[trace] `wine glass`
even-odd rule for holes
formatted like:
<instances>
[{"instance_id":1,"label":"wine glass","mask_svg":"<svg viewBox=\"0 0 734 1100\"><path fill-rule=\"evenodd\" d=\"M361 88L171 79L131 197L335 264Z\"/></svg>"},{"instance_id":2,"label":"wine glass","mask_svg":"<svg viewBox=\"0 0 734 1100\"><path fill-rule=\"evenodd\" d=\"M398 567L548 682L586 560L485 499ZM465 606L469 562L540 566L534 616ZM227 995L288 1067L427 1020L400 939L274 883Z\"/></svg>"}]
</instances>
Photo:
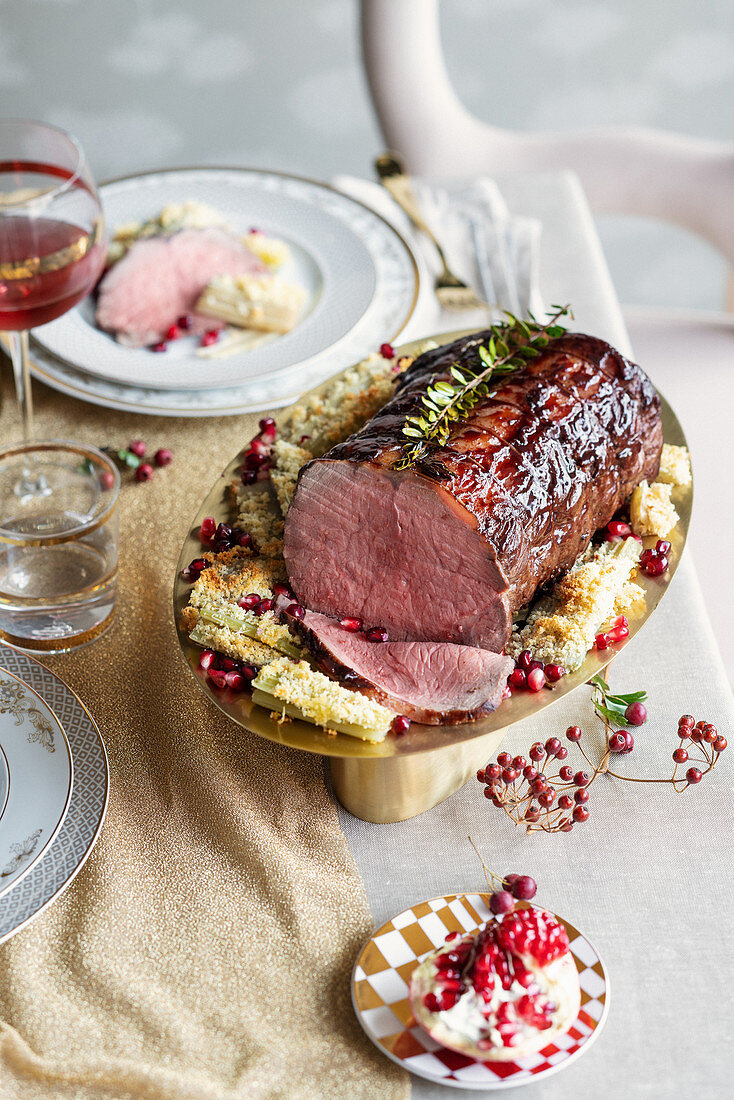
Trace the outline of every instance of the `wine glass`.
<instances>
[{"instance_id":1,"label":"wine glass","mask_svg":"<svg viewBox=\"0 0 734 1100\"><path fill-rule=\"evenodd\" d=\"M0 331L7 335L23 426L23 441L28 444L34 435L32 398L28 358L29 329L57 319L80 301L94 287L105 262L106 245L100 201L79 142L65 131L38 121L12 119L0 121ZM50 494L49 484L21 478L17 494Z\"/></svg>"}]
</instances>

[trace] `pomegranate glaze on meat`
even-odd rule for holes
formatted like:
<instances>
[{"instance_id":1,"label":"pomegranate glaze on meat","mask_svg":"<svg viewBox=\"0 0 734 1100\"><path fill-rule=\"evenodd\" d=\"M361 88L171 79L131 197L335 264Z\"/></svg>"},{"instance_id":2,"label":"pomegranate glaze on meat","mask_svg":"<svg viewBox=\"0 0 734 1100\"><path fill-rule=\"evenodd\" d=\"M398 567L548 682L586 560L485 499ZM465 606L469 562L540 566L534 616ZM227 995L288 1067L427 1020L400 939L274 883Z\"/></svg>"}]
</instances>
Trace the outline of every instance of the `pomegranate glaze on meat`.
<instances>
[{"instance_id":1,"label":"pomegranate glaze on meat","mask_svg":"<svg viewBox=\"0 0 734 1100\"><path fill-rule=\"evenodd\" d=\"M500 703L510 670L515 666L512 659L477 647L435 642L371 642L361 634L351 632L340 626L339 622L317 613L307 612L302 621L294 620L293 626L305 642L320 669L332 678L419 722L427 724L455 724L476 719L493 711Z\"/></svg>"},{"instance_id":2,"label":"pomegranate glaze on meat","mask_svg":"<svg viewBox=\"0 0 734 1100\"><path fill-rule=\"evenodd\" d=\"M498 651L507 643L513 611L527 604L538 586L570 567L598 529L607 523L643 478L655 479L663 441L659 398L645 373L606 343L587 335L567 334L551 341L539 357L509 376L464 419L455 423L447 446L432 453L450 476L438 481L420 466L398 472L391 468L401 453L403 425L430 381L446 377L451 364L475 365L479 347L491 334L482 331L421 355L398 382L396 394L361 431L303 468L286 522L284 554L291 584L303 605L333 617L352 616L387 629L391 640L457 642Z\"/></svg>"}]
</instances>

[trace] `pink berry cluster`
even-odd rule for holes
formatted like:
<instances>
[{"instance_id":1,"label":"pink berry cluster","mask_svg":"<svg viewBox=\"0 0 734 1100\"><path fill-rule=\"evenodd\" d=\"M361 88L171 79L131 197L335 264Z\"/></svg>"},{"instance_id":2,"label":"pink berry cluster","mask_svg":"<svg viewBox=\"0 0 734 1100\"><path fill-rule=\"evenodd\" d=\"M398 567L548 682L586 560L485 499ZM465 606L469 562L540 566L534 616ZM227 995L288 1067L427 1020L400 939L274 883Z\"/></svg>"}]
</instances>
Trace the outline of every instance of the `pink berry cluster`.
<instances>
[{"instance_id":1,"label":"pink berry cluster","mask_svg":"<svg viewBox=\"0 0 734 1100\"><path fill-rule=\"evenodd\" d=\"M685 781L682 789L689 785L699 783L705 774L713 768L719 756L727 747L727 739L711 724L703 720L696 722L692 715L684 713L679 720L678 735L681 740L679 747L673 752L672 757L675 764L672 781L675 785L683 781L677 777L678 767L686 763L690 764L685 773ZM696 745L701 757L691 757L691 747ZM698 764L704 765L705 771L700 768Z\"/></svg>"},{"instance_id":2,"label":"pink berry cluster","mask_svg":"<svg viewBox=\"0 0 734 1100\"><path fill-rule=\"evenodd\" d=\"M277 429L276 421L271 417L265 417L259 421L259 433L252 438L245 452L241 472L241 479L244 485L253 484L257 481L269 479L272 462L272 447L276 437Z\"/></svg>"},{"instance_id":3,"label":"pink berry cluster","mask_svg":"<svg viewBox=\"0 0 734 1100\"><path fill-rule=\"evenodd\" d=\"M642 552L640 559L640 567L648 576L655 577L660 576L666 572L669 566L669 557L671 550L671 542L663 540L658 540L656 544L655 548L647 549Z\"/></svg>"},{"instance_id":4,"label":"pink berry cluster","mask_svg":"<svg viewBox=\"0 0 734 1100\"><path fill-rule=\"evenodd\" d=\"M361 633L365 639L371 642L386 642L389 640L387 631L380 627L366 628L360 619L347 617L339 620L341 627L348 632L357 633Z\"/></svg>"},{"instance_id":5,"label":"pink berry cluster","mask_svg":"<svg viewBox=\"0 0 734 1100\"><path fill-rule=\"evenodd\" d=\"M477 772L477 780L484 785L484 794L494 805L504 810L518 825L524 824L528 832L539 830L547 832L571 831L575 824L583 824L589 819L588 788L593 778L585 770L576 770L568 764L562 764L557 771L550 770L555 761L566 761L569 749L555 736L543 742L536 742L530 747L528 759L521 755L513 757L507 752L499 753L495 762L491 762ZM567 740L577 744L581 738L581 730L575 726L566 731Z\"/></svg>"},{"instance_id":6,"label":"pink berry cluster","mask_svg":"<svg viewBox=\"0 0 734 1100\"><path fill-rule=\"evenodd\" d=\"M118 448L107 446L103 448L104 452L112 458L121 469L129 468L134 471L135 480L139 482L145 482L152 479L155 471L154 467L162 468L171 464L174 456L169 448L158 448L152 457L152 462L146 460L147 446L143 440L133 440L124 448ZM114 477L107 471L101 475L101 485L103 489L111 488L114 483Z\"/></svg>"},{"instance_id":7,"label":"pink berry cluster","mask_svg":"<svg viewBox=\"0 0 734 1100\"><path fill-rule=\"evenodd\" d=\"M508 686L515 690L527 690L534 693L541 691L545 687L557 683L566 673L565 668L557 663L544 664L540 661L534 659L530 650L523 650L515 661L515 667L508 677Z\"/></svg>"},{"instance_id":8,"label":"pink berry cluster","mask_svg":"<svg viewBox=\"0 0 734 1100\"><path fill-rule=\"evenodd\" d=\"M168 347L168 343L190 334L194 326L194 319L189 315L181 315L176 322L170 325L165 334L165 339L150 346L151 351L157 353L165 352ZM200 338L200 346L205 347L210 346L218 341L221 329L214 327L205 331Z\"/></svg>"},{"instance_id":9,"label":"pink berry cluster","mask_svg":"<svg viewBox=\"0 0 734 1100\"><path fill-rule=\"evenodd\" d=\"M238 693L246 691L258 673L257 667L249 662L239 661L215 652L209 649L204 649L200 655L198 668L205 674L208 681L218 690L229 689Z\"/></svg>"}]
</instances>

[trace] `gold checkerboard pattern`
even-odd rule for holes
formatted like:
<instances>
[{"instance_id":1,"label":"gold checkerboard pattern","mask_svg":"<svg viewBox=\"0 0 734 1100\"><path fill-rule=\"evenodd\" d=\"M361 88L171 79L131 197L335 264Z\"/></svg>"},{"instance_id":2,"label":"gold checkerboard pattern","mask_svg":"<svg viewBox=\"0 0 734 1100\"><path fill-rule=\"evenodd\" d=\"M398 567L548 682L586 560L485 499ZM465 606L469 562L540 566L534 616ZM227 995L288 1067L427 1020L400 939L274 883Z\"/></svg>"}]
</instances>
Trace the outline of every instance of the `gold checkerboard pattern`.
<instances>
[{"instance_id":1,"label":"gold checkerboard pattern","mask_svg":"<svg viewBox=\"0 0 734 1100\"><path fill-rule=\"evenodd\" d=\"M538 1053L510 1062L482 1062L441 1046L414 1020L408 997L410 974L428 953L443 944L449 931L464 933L475 930L492 916L484 894L453 894L420 903L394 917L374 934L356 961L352 981L352 994L355 1011L367 1035L389 1057L417 1075L455 1088L474 1089L513 1087L558 1070L585 1051L605 1020L608 1004L608 980L602 963L592 944L560 916L569 937L570 948L579 973L582 1005L573 1026Z\"/></svg>"}]
</instances>

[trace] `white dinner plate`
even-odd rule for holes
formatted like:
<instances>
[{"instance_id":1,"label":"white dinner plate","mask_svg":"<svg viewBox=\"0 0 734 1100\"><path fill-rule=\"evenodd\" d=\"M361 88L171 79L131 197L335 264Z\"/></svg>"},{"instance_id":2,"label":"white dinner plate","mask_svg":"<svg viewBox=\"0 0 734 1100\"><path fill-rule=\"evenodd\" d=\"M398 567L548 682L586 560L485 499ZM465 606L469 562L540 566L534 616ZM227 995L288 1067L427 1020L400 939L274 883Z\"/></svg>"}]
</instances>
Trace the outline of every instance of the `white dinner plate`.
<instances>
[{"instance_id":1,"label":"white dinner plate","mask_svg":"<svg viewBox=\"0 0 734 1100\"><path fill-rule=\"evenodd\" d=\"M55 713L38 693L19 677L3 667L0 652L0 740L2 776L0 782L0 801L3 805L0 821L0 896L15 886L30 870L52 842L62 823L68 807L72 789L73 771L71 754L64 730Z\"/></svg>"},{"instance_id":2,"label":"white dinner plate","mask_svg":"<svg viewBox=\"0 0 734 1100\"><path fill-rule=\"evenodd\" d=\"M69 687L52 672L29 656L10 646L0 645L0 665L27 683L32 682L36 691L63 725L72 760L73 780L68 809L52 841L27 871L0 898L0 944L25 926L59 895L72 880L85 861L98 835L107 805L109 777L105 749L96 725L86 709Z\"/></svg>"},{"instance_id":3,"label":"white dinner plate","mask_svg":"<svg viewBox=\"0 0 734 1100\"><path fill-rule=\"evenodd\" d=\"M215 206L237 232L246 233L252 226L289 242L293 257L283 277L300 282L308 293L306 313L294 330L262 346L217 359L197 356L197 340L187 337L170 343L163 353L125 347L94 325L94 301L90 297L64 316L34 331L34 344L43 352L92 376L125 387L143 387L150 390L203 391L251 385L253 393L270 380L288 375L290 394L304 388L371 350L379 335L380 343L401 331L412 312L417 294L417 270L414 258L398 233L372 210L326 185L287 175L254 170L213 168L164 171L131 177L103 185L100 191L108 227L153 217L168 203L193 200Z\"/></svg>"}]
</instances>

